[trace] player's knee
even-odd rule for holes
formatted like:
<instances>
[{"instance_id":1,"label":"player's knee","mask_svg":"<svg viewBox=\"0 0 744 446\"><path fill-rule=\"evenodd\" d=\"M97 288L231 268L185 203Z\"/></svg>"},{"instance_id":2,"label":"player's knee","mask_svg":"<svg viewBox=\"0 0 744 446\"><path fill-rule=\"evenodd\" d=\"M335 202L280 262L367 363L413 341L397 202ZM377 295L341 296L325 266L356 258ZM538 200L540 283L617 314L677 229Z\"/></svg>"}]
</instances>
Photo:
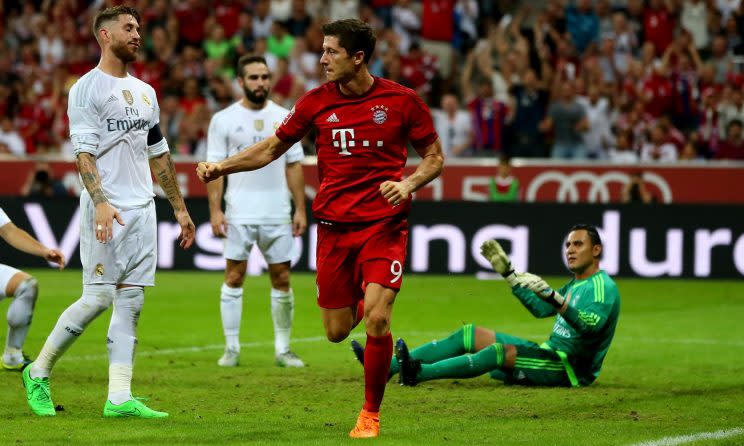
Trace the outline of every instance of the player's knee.
<instances>
[{"instance_id":1,"label":"player's knee","mask_svg":"<svg viewBox=\"0 0 744 446\"><path fill-rule=\"evenodd\" d=\"M114 285L104 284L93 284L91 285L84 285L83 292L80 302L87 313L89 313L95 317L99 314L107 310L111 305L114 299L116 293L116 289Z\"/></svg>"},{"instance_id":2,"label":"player's knee","mask_svg":"<svg viewBox=\"0 0 744 446\"><path fill-rule=\"evenodd\" d=\"M368 332L385 332L389 328L390 322L389 314L381 311L371 311L366 315L365 324Z\"/></svg>"},{"instance_id":3,"label":"player's knee","mask_svg":"<svg viewBox=\"0 0 744 446\"><path fill-rule=\"evenodd\" d=\"M244 281L244 274L239 272L227 272L225 279L225 283L228 287L233 288L242 288Z\"/></svg>"},{"instance_id":4,"label":"player's knee","mask_svg":"<svg viewBox=\"0 0 744 446\"><path fill-rule=\"evenodd\" d=\"M38 294L38 284L35 278L29 277L19 284L16 288L13 303L9 306L7 314L7 322L10 327L20 327L29 325L31 323L33 312Z\"/></svg>"},{"instance_id":5,"label":"player's knee","mask_svg":"<svg viewBox=\"0 0 744 446\"><path fill-rule=\"evenodd\" d=\"M281 290L286 290L289 288L290 278L290 271L288 265L287 268L282 268L271 272L270 278L273 288Z\"/></svg>"},{"instance_id":6,"label":"player's knee","mask_svg":"<svg viewBox=\"0 0 744 446\"><path fill-rule=\"evenodd\" d=\"M327 338L330 342L337 343L344 341L349 335L350 331L345 329L342 327L335 326L337 327L326 327L326 334Z\"/></svg>"},{"instance_id":7,"label":"player's knee","mask_svg":"<svg viewBox=\"0 0 744 446\"><path fill-rule=\"evenodd\" d=\"M34 277L29 276L18 285L14 292L14 297L17 299L23 299L33 303L36 301L38 294L38 282Z\"/></svg>"}]
</instances>

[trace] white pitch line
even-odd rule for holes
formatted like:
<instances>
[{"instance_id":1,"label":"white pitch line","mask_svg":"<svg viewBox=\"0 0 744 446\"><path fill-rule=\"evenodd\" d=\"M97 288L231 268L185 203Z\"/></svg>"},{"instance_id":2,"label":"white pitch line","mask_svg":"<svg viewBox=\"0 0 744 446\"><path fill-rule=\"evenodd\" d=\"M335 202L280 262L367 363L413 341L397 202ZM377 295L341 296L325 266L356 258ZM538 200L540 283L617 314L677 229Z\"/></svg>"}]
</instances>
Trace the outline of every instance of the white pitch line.
<instances>
[{"instance_id":1,"label":"white pitch line","mask_svg":"<svg viewBox=\"0 0 744 446\"><path fill-rule=\"evenodd\" d=\"M197 346L152 350L141 350L137 351L137 356L159 356L183 353L191 353L224 349L224 344L213 344L211 345ZM93 355L65 356L62 359L75 360L99 360L108 358L108 354L91 354ZM242 348L253 348L273 346L275 341L271 341L249 342L240 344ZM323 341L327 339L324 335L315 337L297 338L291 340L292 343L311 343ZM406 336L443 336L443 332L406 332ZM349 340L363 338L365 335L362 333L349 336Z\"/></svg>"},{"instance_id":2,"label":"white pitch line","mask_svg":"<svg viewBox=\"0 0 744 446\"><path fill-rule=\"evenodd\" d=\"M689 339L685 338L675 339L651 339L627 337L615 338L615 343L623 343L627 342L638 343L670 344L693 345L721 345L739 347L744 346L744 342L740 341L719 340L711 339ZM155 356L159 356L184 353L191 353L224 349L224 344L213 344L211 345L195 346L153 350L142 350L138 351L138 356L146 355ZM431 337L435 339L448 335L448 333L442 332L405 332L406 337ZM91 355L68 356L64 357L73 360L94 360L105 359L109 356L106 354L95 354ZM257 348L271 346L275 343L272 341L262 341L258 342L253 342L241 343L241 348ZM298 338L292 340L292 342L299 343L309 343L325 341L327 337L321 336ZM541 341L546 338L545 334L539 335L524 335L525 339ZM363 338L365 334L361 333L350 336L350 338Z\"/></svg>"},{"instance_id":3,"label":"white pitch line","mask_svg":"<svg viewBox=\"0 0 744 446\"><path fill-rule=\"evenodd\" d=\"M734 428L708 432L702 432L688 435L672 437L664 437L660 439L654 440L634 444L630 446L674 446L686 443L703 440L715 440L738 436L744 434L744 428Z\"/></svg>"}]
</instances>

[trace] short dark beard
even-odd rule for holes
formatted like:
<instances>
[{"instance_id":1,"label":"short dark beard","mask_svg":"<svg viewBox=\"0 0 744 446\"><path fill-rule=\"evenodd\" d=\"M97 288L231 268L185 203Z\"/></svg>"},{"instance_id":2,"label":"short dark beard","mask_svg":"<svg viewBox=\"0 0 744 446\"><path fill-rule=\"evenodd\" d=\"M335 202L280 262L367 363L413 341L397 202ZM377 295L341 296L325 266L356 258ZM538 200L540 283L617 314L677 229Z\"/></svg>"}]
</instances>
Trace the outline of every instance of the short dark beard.
<instances>
[{"instance_id":1,"label":"short dark beard","mask_svg":"<svg viewBox=\"0 0 744 446\"><path fill-rule=\"evenodd\" d=\"M257 96L255 93L246 87L243 88L246 97L250 102L257 105L262 106L264 105L268 98L268 91L266 91L265 95L262 97Z\"/></svg>"},{"instance_id":2,"label":"short dark beard","mask_svg":"<svg viewBox=\"0 0 744 446\"><path fill-rule=\"evenodd\" d=\"M127 43L116 45L112 45L111 48L112 53L124 63L128 63L133 62L136 58L136 54L130 51L127 46Z\"/></svg>"}]
</instances>

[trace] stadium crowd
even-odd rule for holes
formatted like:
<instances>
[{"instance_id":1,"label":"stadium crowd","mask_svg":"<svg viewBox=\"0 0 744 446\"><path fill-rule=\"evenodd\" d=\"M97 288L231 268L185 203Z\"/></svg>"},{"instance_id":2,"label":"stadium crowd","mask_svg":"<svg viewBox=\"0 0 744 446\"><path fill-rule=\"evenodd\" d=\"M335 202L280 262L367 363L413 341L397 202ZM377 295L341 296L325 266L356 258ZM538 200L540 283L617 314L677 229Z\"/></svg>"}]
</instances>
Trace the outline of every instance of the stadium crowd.
<instances>
[{"instance_id":1,"label":"stadium crowd","mask_svg":"<svg viewBox=\"0 0 744 446\"><path fill-rule=\"evenodd\" d=\"M322 0L141 0L126 2L142 11L143 48L131 74L154 86L161 106L161 124L175 156L205 158L207 129L211 115L234 101L241 94L235 78L235 60L245 53L265 55L273 72L272 100L289 108L302 93L324 82L319 59L324 21L357 16L379 29L377 48L370 66L373 74L389 78L416 90L430 106L447 156L497 156L593 159L624 163L643 161L673 162L692 159L744 159L744 40L744 3L740 0ZM124 2L113 0L4 1L0 5L0 155L21 157L51 154L71 155L67 117L67 92L75 80L95 65L100 51L90 31L91 19L99 9ZM312 140L303 142L307 153L313 153Z\"/></svg>"}]
</instances>

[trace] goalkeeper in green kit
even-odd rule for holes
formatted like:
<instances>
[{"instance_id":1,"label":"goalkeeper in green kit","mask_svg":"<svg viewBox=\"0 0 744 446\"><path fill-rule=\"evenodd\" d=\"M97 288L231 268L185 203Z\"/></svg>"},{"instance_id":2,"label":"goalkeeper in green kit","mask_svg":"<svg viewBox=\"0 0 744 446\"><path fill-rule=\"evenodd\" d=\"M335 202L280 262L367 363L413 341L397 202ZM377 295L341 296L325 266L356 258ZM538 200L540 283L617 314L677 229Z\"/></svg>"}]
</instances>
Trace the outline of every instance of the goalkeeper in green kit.
<instances>
[{"instance_id":1,"label":"goalkeeper in green kit","mask_svg":"<svg viewBox=\"0 0 744 446\"><path fill-rule=\"evenodd\" d=\"M389 375L400 373L400 384L411 386L427 380L476 377L486 373L509 384L544 386L587 386L597 378L613 337L619 314L620 298L615 282L598 265L603 246L597 228L587 225L575 225L569 233L564 247L568 268L575 276L560 289L554 290L541 278L533 274L516 272L501 246L494 240L486 241L481 248L481 253L505 279L520 302L537 318L556 317L550 338L541 345L521 338L468 324L445 339L428 343L410 351L402 338L396 344L396 353ZM353 340L352 345L358 360L364 348Z\"/></svg>"}]
</instances>

